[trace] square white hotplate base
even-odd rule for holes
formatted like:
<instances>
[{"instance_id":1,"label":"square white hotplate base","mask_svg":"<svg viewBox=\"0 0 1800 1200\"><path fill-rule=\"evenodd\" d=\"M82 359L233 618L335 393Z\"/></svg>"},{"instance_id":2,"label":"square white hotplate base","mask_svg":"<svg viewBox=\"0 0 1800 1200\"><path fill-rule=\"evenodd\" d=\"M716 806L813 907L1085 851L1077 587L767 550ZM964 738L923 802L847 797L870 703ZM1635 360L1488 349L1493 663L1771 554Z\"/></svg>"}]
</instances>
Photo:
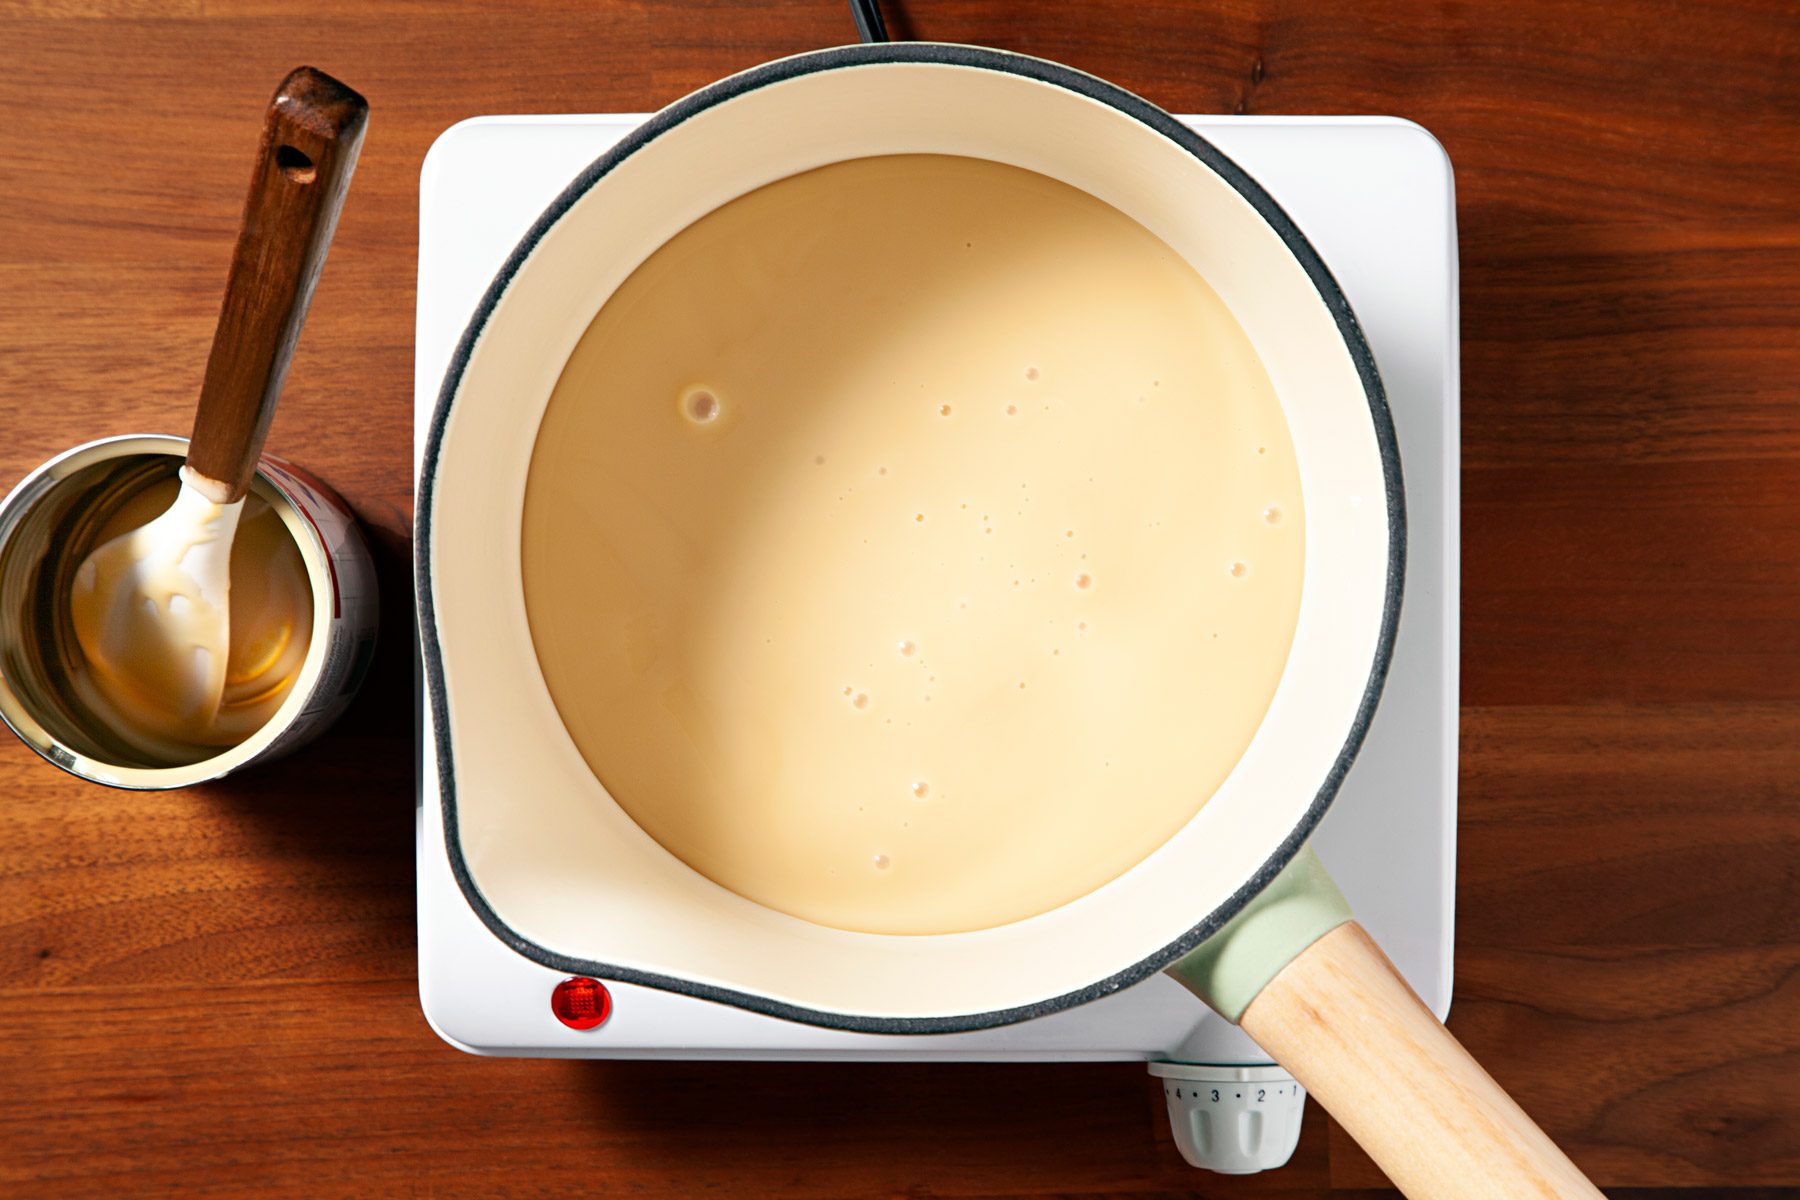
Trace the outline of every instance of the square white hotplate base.
<instances>
[{"instance_id":1,"label":"square white hotplate base","mask_svg":"<svg viewBox=\"0 0 1800 1200\"><path fill-rule=\"evenodd\" d=\"M1420 127L1393 118L1182 117L1254 176L1298 222L1344 288L1373 347L1397 425L1406 486L1409 542L1403 614L1389 682L1367 743L1313 843L1363 922L1438 1016L1446 1014L1451 990L1458 678L1459 428L1456 239L1451 166L1436 141ZM640 986L605 981L615 1003L609 1021L592 1031L569 1030L552 1015L548 998L563 975L520 956L494 937L466 903L449 870L428 712L421 712L417 835L420 991L427 1018L446 1041L480 1054L594 1057L1018 1059L1166 1059L1214 1063L1267 1061L1254 1044L1161 975L1085 1006L1001 1029L937 1036L868 1035L819 1029ZM526 229L578 172L644 119L642 115L485 117L459 123L436 140L422 170L415 389L415 469L449 358L483 291Z\"/></svg>"}]
</instances>

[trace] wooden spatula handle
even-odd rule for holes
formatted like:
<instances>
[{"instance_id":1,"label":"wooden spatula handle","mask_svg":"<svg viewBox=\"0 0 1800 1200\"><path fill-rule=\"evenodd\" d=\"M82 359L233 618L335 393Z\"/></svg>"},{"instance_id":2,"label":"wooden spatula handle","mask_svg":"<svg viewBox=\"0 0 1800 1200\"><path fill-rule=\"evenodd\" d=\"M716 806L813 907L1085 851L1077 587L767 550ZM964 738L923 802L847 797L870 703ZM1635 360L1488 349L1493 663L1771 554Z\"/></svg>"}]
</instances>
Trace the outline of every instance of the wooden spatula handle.
<instances>
[{"instance_id":1,"label":"wooden spatula handle","mask_svg":"<svg viewBox=\"0 0 1800 1200\"><path fill-rule=\"evenodd\" d=\"M300 67L283 80L268 109L203 385L187 462L222 502L240 498L248 488L331 240L365 132L368 109L365 100L349 87L310 67Z\"/></svg>"},{"instance_id":2,"label":"wooden spatula handle","mask_svg":"<svg viewBox=\"0 0 1800 1200\"><path fill-rule=\"evenodd\" d=\"M1329 1111L1411 1200L1518 1200L1541 1197L1599 1199L1601 1194L1427 1009L1378 947L1354 921L1326 933L1276 975L1244 1012L1240 1025Z\"/></svg>"}]
</instances>

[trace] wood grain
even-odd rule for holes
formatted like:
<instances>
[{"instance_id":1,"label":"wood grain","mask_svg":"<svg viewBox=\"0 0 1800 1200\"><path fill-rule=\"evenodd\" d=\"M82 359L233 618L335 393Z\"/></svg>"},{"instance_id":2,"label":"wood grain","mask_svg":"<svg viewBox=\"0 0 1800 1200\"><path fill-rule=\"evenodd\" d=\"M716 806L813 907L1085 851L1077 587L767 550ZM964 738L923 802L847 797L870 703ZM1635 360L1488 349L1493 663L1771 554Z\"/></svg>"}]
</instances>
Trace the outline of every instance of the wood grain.
<instances>
[{"instance_id":1,"label":"wood grain","mask_svg":"<svg viewBox=\"0 0 1800 1200\"><path fill-rule=\"evenodd\" d=\"M851 38L848 14L833 0L551 2L186 0L0 0L0 487L72 443L113 432L183 432L191 419L268 83L305 61L355 85L379 111L268 443L343 491L375 534L388 623L371 686L336 731L277 770L155 798L83 787L0 741L0 1194L551 1195L579 1189L649 1196L1351 1196L1382 1178L1313 1108L1295 1164L1267 1177L1231 1181L1192 1173L1169 1144L1159 1095L1137 1066L923 1067L862 1068L473 1060L439 1044L418 1014L413 974L408 546L417 176L431 139L457 119L485 112L646 111L735 68ZM1450 1028L1613 1196L1800 1194L1800 444L1800 5L1790 1L1147 0L1137 4L916 0L884 8L897 32L1038 52L1099 73L1177 112L1394 112L1435 132L1456 163L1464 320L1465 670L1456 993Z\"/></svg>"},{"instance_id":2,"label":"wood grain","mask_svg":"<svg viewBox=\"0 0 1800 1200\"><path fill-rule=\"evenodd\" d=\"M1241 1026L1320 1103L1410 1200L1598 1200L1600 1193L1521 1107L1438 1021L1363 928L1352 919L1336 927L1306 948L1262 988L1243 1013Z\"/></svg>"},{"instance_id":3,"label":"wood grain","mask_svg":"<svg viewBox=\"0 0 1800 1200\"><path fill-rule=\"evenodd\" d=\"M195 485L218 504L239 500L249 488L351 182L367 124L368 104L354 90L311 67L292 70L276 89L265 118L226 283L219 321L204 374L186 462Z\"/></svg>"},{"instance_id":4,"label":"wood grain","mask_svg":"<svg viewBox=\"0 0 1800 1200\"><path fill-rule=\"evenodd\" d=\"M410 981L159 988L139 992L63 987L22 994L0 1007L0 1070L15 1082L8 1106L36 1114L29 1125L0 1125L14 1138L0 1164L0 1193L30 1195L114 1187L131 1194L236 1194L252 1189L307 1196L452 1195L565 1197L570 1194L836 1198L848 1195L1191 1195L1195 1178L1169 1142L1161 1097L1133 1064L1016 1067L894 1065L871 1089L867 1067L481 1060L449 1052L422 1027ZM1289 1168L1232 1189L1250 1195L1317 1195L1325 1185L1324 1126L1314 1124ZM153 1028L174 1054L142 1054L144 1030ZM74 1026L92 1030L77 1041L45 1038L46 1031ZM708 1114L708 1138L693 1137L696 1111Z\"/></svg>"}]
</instances>

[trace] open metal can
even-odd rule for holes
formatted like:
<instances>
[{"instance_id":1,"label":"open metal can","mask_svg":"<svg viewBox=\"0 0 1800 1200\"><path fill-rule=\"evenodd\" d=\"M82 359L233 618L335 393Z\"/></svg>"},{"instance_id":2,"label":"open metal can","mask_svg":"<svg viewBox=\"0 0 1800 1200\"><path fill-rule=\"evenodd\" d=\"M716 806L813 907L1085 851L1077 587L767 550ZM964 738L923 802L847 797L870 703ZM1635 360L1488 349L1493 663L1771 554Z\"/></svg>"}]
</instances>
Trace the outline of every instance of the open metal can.
<instances>
[{"instance_id":1,"label":"open metal can","mask_svg":"<svg viewBox=\"0 0 1800 1200\"><path fill-rule=\"evenodd\" d=\"M206 748L189 761L155 761L83 702L73 682L82 660L72 629L67 600L76 570L98 544L108 521L132 498L175 477L186 455L187 438L144 434L104 438L68 450L33 471L0 502L0 716L26 744L63 770L98 783L130 789L168 789L207 781L289 752L323 732L346 707L365 676L375 648L379 607L375 574L368 546L347 504L308 472L271 455L261 457L250 490L277 514L298 547L313 597L310 644L287 697L266 723L234 746Z\"/></svg>"}]
</instances>

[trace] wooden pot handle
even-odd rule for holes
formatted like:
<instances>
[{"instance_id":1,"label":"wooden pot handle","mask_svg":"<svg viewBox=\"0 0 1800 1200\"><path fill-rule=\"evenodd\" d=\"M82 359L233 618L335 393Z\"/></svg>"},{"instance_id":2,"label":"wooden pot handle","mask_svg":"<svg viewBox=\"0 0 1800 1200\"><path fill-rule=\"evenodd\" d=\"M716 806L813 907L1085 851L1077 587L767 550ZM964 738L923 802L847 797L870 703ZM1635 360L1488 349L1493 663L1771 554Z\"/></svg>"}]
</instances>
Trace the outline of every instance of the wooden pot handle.
<instances>
[{"instance_id":1,"label":"wooden pot handle","mask_svg":"<svg viewBox=\"0 0 1800 1200\"><path fill-rule=\"evenodd\" d=\"M365 132L368 106L357 92L311 67L300 67L285 78L270 102L228 277L222 308L205 374L187 462L216 503L240 499L248 489L331 240Z\"/></svg>"},{"instance_id":2,"label":"wooden pot handle","mask_svg":"<svg viewBox=\"0 0 1800 1200\"><path fill-rule=\"evenodd\" d=\"M1361 926L1351 920L1326 933L1274 976L1242 1013L1241 1026L1330 1112L1411 1200L1518 1200L1523 1197L1601 1197L1600 1193L1425 1006Z\"/></svg>"}]
</instances>

